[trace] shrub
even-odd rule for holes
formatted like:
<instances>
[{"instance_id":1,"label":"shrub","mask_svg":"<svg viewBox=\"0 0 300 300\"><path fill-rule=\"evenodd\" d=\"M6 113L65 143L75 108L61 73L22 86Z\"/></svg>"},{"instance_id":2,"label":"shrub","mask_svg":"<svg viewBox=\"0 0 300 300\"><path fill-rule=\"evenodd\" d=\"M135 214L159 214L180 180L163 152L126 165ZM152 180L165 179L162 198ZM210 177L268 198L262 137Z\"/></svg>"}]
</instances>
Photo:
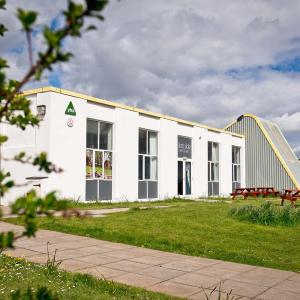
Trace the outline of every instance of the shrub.
<instances>
[{"instance_id":1,"label":"shrub","mask_svg":"<svg viewBox=\"0 0 300 300\"><path fill-rule=\"evenodd\" d=\"M235 207L231 209L229 213L231 216L243 221L247 221L260 224L267 225L274 225L293 226L300 222L300 209L294 208L290 206L275 206L270 202L266 202L259 206L249 205L245 205L241 207Z\"/></svg>"}]
</instances>

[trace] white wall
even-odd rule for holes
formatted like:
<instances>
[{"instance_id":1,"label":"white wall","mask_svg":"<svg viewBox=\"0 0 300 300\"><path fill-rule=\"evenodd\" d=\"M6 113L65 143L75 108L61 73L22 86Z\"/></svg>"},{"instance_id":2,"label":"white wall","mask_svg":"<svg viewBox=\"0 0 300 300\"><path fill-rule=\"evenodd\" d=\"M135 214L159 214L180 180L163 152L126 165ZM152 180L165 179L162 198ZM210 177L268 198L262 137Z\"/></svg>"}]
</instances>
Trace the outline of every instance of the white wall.
<instances>
[{"instance_id":1,"label":"white wall","mask_svg":"<svg viewBox=\"0 0 300 300\"><path fill-rule=\"evenodd\" d=\"M210 131L205 128L187 126L167 119L150 117L133 111L94 103L78 98L52 92L45 92L32 97L33 105L46 104L46 116L39 129L26 131L22 136L22 146L18 141L18 135L12 133L10 144L3 150L6 154L15 152L24 149L32 154L41 151L48 151L49 159L65 171L60 174L51 174L41 182L41 190L43 194L56 189L61 197L85 200L86 122L87 118L113 123L113 201L133 201L138 199L138 129L141 128L158 131L158 199L176 196L177 192L177 135L192 137L192 197L207 196L208 185L207 180L207 141L219 142L220 146L220 194L226 196L231 192L232 186L231 146L235 145L241 147L242 175L242 185L244 185L245 175L245 167L244 139L233 136L229 134ZM20 169L14 164L5 164L19 180L23 180L27 177L40 174L33 168L24 166ZM73 104L76 112L74 117L65 115L65 111L70 100ZM23 193L29 188L23 188L17 193L15 192L4 198L6 202L13 200L15 196ZM73 119L73 128L67 125L69 118Z\"/></svg>"}]
</instances>

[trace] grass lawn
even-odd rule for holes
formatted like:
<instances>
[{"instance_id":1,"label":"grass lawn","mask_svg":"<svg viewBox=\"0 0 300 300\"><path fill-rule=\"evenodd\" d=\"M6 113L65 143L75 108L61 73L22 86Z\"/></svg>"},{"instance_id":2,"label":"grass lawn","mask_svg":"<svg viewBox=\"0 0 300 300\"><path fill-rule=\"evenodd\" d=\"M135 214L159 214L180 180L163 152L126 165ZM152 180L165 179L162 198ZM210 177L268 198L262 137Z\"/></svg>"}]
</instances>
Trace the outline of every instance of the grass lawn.
<instances>
[{"instance_id":1,"label":"grass lawn","mask_svg":"<svg viewBox=\"0 0 300 300\"><path fill-rule=\"evenodd\" d=\"M134 208L142 207L161 206L184 206L188 204L189 203L194 203L194 201L192 200L188 200L177 198L171 198L173 199L169 199L161 201L135 201L131 202L127 201L121 202L101 202L103 201L88 202L70 201L70 205L75 208L82 209L92 209L113 208L127 208L125 207Z\"/></svg>"},{"instance_id":2,"label":"grass lawn","mask_svg":"<svg viewBox=\"0 0 300 300\"><path fill-rule=\"evenodd\" d=\"M60 271L56 271L51 273L48 272L46 266L30 263L23 260L0 255L0 299L11 299L10 297L11 291L18 289L25 292L29 286L37 289L38 287L45 286L58 295L59 299L88 299L105 299L162 299L160 300L175 299L175 298L157 293L149 292L139 288L130 287L108 281L100 280L94 278L88 275L77 274Z\"/></svg>"},{"instance_id":3,"label":"grass lawn","mask_svg":"<svg viewBox=\"0 0 300 300\"><path fill-rule=\"evenodd\" d=\"M295 271L300 271L300 224L294 227L272 226L259 225L233 219L228 213L231 207L251 203L258 204L266 200L240 200L229 203L184 202L180 200L177 204L171 201L171 208L140 210L136 208L127 212L112 214L104 218L67 219L59 218L51 219L39 218L41 228L76 234L106 240L190 255L199 256L255 265ZM16 218L10 222L21 223Z\"/></svg>"}]
</instances>

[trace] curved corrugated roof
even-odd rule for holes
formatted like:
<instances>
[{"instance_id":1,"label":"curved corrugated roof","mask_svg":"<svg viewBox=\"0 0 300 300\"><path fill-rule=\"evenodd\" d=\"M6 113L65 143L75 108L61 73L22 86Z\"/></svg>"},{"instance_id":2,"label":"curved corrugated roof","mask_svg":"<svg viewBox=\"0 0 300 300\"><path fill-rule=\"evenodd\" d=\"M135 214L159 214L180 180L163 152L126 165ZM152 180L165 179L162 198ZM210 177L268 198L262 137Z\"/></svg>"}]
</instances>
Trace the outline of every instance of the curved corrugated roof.
<instances>
[{"instance_id":1,"label":"curved corrugated roof","mask_svg":"<svg viewBox=\"0 0 300 300\"><path fill-rule=\"evenodd\" d=\"M298 160L294 152L285 138L281 130L278 125L272 122L256 116L252 114L244 114L237 119L244 117L249 117L255 120L257 124L260 128L265 137L268 141L274 152L290 177L293 182L298 189L300 188L300 165ZM224 128L225 130L232 126L236 121L230 124Z\"/></svg>"}]
</instances>

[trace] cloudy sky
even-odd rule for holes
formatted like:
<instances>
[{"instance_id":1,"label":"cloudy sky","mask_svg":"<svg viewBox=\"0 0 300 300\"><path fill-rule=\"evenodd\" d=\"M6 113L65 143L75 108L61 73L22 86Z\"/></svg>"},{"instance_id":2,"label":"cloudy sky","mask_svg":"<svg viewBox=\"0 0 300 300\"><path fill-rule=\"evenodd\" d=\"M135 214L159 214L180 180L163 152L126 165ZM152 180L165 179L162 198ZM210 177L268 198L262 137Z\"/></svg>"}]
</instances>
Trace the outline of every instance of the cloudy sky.
<instances>
[{"instance_id":1,"label":"cloudy sky","mask_svg":"<svg viewBox=\"0 0 300 300\"><path fill-rule=\"evenodd\" d=\"M87 33L82 39L68 40L64 46L76 55L69 64L56 67L53 72L38 83L31 83L26 87L51 85L164 113L222 128L241 114L252 113L278 123L295 151L300 157L300 0L292 0L128 0L114 1L104 10L105 22L98 24L98 31ZM39 10L40 14L38 20L40 25L46 22L52 26L60 26L60 12L65 6L67 1L59 0L8 0L7 11L1 13L0 18L11 30L0 43L0 54L9 60L11 67L8 75L20 78L28 66L25 38L14 16L16 7ZM35 32L35 52L44 47L39 26Z\"/></svg>"}]
</instances>

